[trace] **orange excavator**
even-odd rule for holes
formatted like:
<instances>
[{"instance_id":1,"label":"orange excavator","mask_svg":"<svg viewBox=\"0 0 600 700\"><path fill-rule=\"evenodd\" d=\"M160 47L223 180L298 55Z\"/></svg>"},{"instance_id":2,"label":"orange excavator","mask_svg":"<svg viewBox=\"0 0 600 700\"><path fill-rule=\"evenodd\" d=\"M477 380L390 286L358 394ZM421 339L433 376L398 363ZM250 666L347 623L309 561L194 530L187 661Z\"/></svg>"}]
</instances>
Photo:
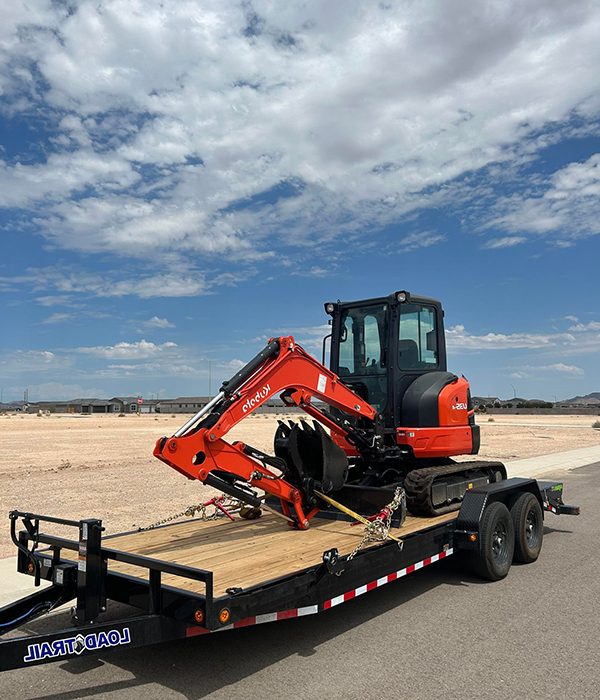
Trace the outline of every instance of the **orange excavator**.
<instances>
[{"instance_id":1,"label":"orange excavator","mask_svg":"<svg viewBox=\"0 0 600 700\"><path fill-rule=\"evenodd\" d=\"M506 468L499 462L452 460L457 455L476 455L479 449L479 429L475 422L468 380L448 372L441 302L400 290L388 296L350 302L326 302L325 313L330 316L331 333L323 339L323 362L316 360L289 336L270 339L265 348L220 388L219 393L172 436L158 439L153 455L190 479L197 479L257 509L264 505L260 490L269 495L268 501L297 529L308 529L311 517L337 503L365 517L374 517L383 510L398 487L404 488L408 510L417 515L432 516L458 509L466 490L506 478ZM228 431L278 393L285 406L300 408L315 421L280 422L274 437L274 455L240 442L229 443L224 439ZM330 339L330 369L324 365L326 340Z\"/></svg>"}]
</instances>

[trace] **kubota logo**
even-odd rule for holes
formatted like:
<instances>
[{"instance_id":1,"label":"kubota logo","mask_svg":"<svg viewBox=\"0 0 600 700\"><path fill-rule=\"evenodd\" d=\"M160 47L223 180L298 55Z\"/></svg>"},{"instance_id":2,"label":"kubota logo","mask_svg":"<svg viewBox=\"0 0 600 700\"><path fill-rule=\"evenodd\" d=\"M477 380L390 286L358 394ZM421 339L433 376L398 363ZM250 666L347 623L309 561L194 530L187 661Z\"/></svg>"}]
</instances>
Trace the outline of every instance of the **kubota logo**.
<instances>
[{"instance_id":1,"label":"kubota logo","mask_svg":"<svg viewBox=\"0 0 600 700\"><path fill-rule=\"evenodd\" d=\"M468 408L466 403L457 403L452 405L452 409L455 410L467 410L467 408Z\"/></svg>"},{"instance_id":2,"label":"kubota logo","mask_svg":"<svg viewBox=\"0 0 600 700\"><path fill-rule=\"evenodd\" d=\"M242 406L243 413L247 412L257 405L263 400L267 398L270 392L270 385L266 384L259 390L256 393L253 397L247 399Z\"/></svg>"}]
</instances>

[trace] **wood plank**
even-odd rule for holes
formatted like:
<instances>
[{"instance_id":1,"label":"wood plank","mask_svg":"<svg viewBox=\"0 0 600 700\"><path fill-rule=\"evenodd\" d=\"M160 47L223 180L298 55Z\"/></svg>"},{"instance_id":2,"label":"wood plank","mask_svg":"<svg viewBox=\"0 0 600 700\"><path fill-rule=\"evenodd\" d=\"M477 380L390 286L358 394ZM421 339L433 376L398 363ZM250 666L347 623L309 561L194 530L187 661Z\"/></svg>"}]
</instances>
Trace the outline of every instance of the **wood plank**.
<instances>
[{"instance_id":1,"label":"wood plank","mask_svg":"<svg viewBox=\"0 0 600 700\"><path fill-rule=\"evenodd\" d=\"M352 527L348 521L313 518L309 529L305 531L293 530L273 514L266 514L256 521L237 519L233 522L226 519L207 521L194 520L142 532L115 536L105 540L106 546L116 549L190 566L212 570L214 574L214 595L224 595L228 587L247 588L272 579L299 571L320 562L324 551L336 547L342 555L349 554L360 541L363 534L363 526ZM408 516L401 528L395 528L391 531L400 538L438 524L451 521L458 516L455 512L431 518ZM168 575L162 577L165 584L187 590L202 592L202 583ZM110 569L146 579L147 573L139 568L115 562L109 562Z\"/></svg>"}]
</instances>

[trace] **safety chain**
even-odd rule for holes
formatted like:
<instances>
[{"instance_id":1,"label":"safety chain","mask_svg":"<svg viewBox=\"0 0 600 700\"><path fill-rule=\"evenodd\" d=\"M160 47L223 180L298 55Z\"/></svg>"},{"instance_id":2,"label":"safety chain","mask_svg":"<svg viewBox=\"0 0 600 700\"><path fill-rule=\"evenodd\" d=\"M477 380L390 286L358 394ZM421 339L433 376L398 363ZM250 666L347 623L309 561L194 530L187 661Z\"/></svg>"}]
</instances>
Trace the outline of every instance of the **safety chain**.
<instances>
[{"instance_id":1,"label":"safety chain","mask_svg":"<svg viewBox=\"0 0 600 700\"><path fill-rule=\"evenodd\" d=\"M406 493L402 487L397 487L393 498L391 502L381 510L380 514L364 526L364 530L362 539L346 559L346 563L350 562L369 542L384 541L388 538L391 525L392 514L401 506L405 513L406 501ZM402 549L404 543L400 541L397 545ZM337 575L344 573L342 569Z\"/></svg>"},{"instance_id":2,"label":"safety chain","mask_svg":"<svg viewBox=\"0 0 600 700\"><path fill-rule=\"evenodd\" d=\"M137 531L148 531L179 519L185 516L190 517L199 514L200 519L203 521L215 520L220 517L226 517L228 513L232 513L239 512L245 504L237 499L221 495L209 500L209 501L190 506L185 510L155 522L150 525L143 527L139 527ZM210 508L214 508L212 512L207 511Z\"/></svg>"}]
</instances>

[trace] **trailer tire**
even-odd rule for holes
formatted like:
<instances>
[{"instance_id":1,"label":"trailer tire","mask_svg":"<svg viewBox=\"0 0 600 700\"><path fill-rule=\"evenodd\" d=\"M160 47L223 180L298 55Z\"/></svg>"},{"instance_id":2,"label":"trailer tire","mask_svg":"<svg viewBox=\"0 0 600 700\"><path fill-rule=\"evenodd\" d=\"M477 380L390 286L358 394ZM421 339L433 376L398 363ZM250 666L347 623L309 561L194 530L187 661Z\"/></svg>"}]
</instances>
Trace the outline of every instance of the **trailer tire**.
<instances>
[{"instance_id":1,"label":"trailer tire","mask_svg":"<svg viewBox=\"0 0 600 700\"><path fill-rule=\"evenodd\" d=\"M481 578L492 581L500 580L507 575L513 560L515 541L513 520L508 509L503 503L493 502L486 507L483 513L480 524L480 547L474 558L473 567L476 574Z\"/></svg>"},{"instance_id":2,"label":"trailer tire","mask_svg":"<svg viewBox=\"0 0 600 700\"><path fill-rule=\"evenodd\" d=\"M522 493L515 501L510 510L515 532L515 538L514 561L526 564L536 561L541 550L543 539L543 512L538 500L532 493Z\"/></svg>"}]
</instances>

